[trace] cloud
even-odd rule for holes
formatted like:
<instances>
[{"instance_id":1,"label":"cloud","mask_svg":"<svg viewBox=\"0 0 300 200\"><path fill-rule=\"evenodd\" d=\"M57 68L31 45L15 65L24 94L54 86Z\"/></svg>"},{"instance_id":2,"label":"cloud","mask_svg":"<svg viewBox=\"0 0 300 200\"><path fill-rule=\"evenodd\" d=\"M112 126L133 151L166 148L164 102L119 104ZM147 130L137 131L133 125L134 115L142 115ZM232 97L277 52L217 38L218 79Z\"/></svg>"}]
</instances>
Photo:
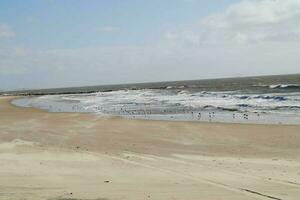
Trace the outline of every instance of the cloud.
<instances>
[{"instance_id":1,"label":"cloud","mask_svg":"<svg viewBox=\"0 0 300 200\"><path fill-rule=\"evenodd\" d=\"M105 27L101 27L97 29L97 31L102 32L115 32L120 30L120 27L114 26L103 26Z\"/></svg>"},{"instance_id":2,"label":"cloud","mask_svg":"<svg viewBox=\"0 0 300 200\"><path fill-rule=\"evenodd\" d=\"M30 24L33 23L37 22L39 20L35 17L29 16L25 18L25 22Z\"/></svg>"},{"instance_id":3,"label":"cloud","mask_svg":"<svg viewBox=\"0 0 300 200\"><path fill-rule=\"evenodd\" d=\"M159 41L149 44L126 46L103 46L84 48L41 50L37 49L15 48L5 49L0 47L0 82L2 89L22 87L31 88L74 86L120 83L194 79L239 76L245 76L271 74L300 73L300 47L299 28L300 8L298 0L246 0L235 4L222 11L198 20L196 24L173 31L167 31ZM119 31L119 27L102 27L98 31L106 32Z\"/></svg>"},{"instance_id":4,"label":"cloud","mask_svg":"<svg viewBox=\"0 0 300 200\"><path fill-rule=\"evenodd\" d=\"M30 58L31 56L27 50L27 49L22 48L18 47L19 48L0 48L0 75L4 76L8 76L20 74L24 74L27 70L30 70L30 63L32 62L24 62L26 57ZM20 62L19 62L14 59L20 59Z\"/></svg>"},{"instance_id":5,"label":"cloud","mask_svg":"<svg viewBox=\"0 0 300 200\"><path fill-rule=\"evenodd\" d=\"M14 37L15 35L15 33L9 26L5 25L1 25L0 23L0 38L5 38Z\"/></svg>"},{"instance_id":6,"label":"cloud","mask_svg":"<svg viewBox=\"0 0 300 200\"><path fill-rule=\"evenodd\" d=\"M300 59L299 58L300 47L297 43L288 45L284 44L273 43L271 44L252 44L240 46L235 45L231 46L217 46L205 45L201 47L195 46L171 46L167 44L160 44L144 46L116 46L112 47L106 46L91 48L67 49L45 50L14 50L2 57L0 64L0 83L8 88L24 87L29 88L57 87L107 84L175 80L181 80L207 78L268 74L293 73L299 72ZM14 79L11 77L18 77Z\"/></svg>"},{"instance_id":7,"label":"cloud","mask_svg":"<svg viewBox=\"0 0 300 200\"><path fill-rule=\"evenodd\" d=\"M200 45L204 43L216 44L233 43L273 42L300 42L300 0L244 0L229 7L224 11L219 13L213 14L199 21L201 23L196 24L188 30L184 30L173 33L173 39L175 38L189 44L193 44Z\"/></svg>"}]
</instances>

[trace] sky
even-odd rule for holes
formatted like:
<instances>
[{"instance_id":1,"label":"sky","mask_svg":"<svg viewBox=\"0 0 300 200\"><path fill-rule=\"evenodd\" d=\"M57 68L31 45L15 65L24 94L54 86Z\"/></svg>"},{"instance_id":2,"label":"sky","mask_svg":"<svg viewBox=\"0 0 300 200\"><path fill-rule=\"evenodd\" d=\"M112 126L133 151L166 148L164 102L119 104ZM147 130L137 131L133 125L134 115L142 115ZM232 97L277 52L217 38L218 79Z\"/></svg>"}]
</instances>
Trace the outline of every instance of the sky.
<instances>
[{"instance_id":1,"label":"sky","mask_svg":"<svg viewBox=\"0 0 300 200\"><path fill-rule=\"evenodd\" d=\"M24 1L12 0L0 0L0 89L5 90L28 88L47 88L126 83L197 79L261 75L300 73L300 0L153 0L149 1L131 0L28 0Z\"/></svg>"}]
</instances>

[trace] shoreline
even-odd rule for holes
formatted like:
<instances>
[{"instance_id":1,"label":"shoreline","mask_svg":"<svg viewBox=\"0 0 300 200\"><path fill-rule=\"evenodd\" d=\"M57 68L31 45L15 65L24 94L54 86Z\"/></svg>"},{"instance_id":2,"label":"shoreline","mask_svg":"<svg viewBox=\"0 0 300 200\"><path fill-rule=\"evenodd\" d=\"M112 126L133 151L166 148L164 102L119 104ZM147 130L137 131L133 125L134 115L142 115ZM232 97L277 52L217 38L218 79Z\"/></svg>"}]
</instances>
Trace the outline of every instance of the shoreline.
<instances>
[{"instance_id":1,"label":"shoreline","mask_svg":"<svg viewBox=\"0 0 300 200\"><path fill-rule=\"evenodd\" d=\"M242 200L269 199L296 200L300 195L300 138L299 125L241 124L207 122L186 122L125 119L120 117L112 117L104 118L88 113L52 113L45 110L33 108L21 108L9 103L14 97L0 97L0 199L25 200L100 200L128 199L132 200L147 199L189 199L193 200L204 199L225 199Z\"/></svg>"},{"instance_id":2,"label":"shoreline","mask_svg":"<svg viewBox=\"0 0 300 200\"><path fill-rule=\"evenodd\" d=\"M193 120L171 119L173 120L165 119L160 119L150 118L146 119L145 117L133 117L129 115L128 116L124 115L125 116L119 115L108 115L110 114L104 115L97 115L97 113L91 112L60 112L62 111L56 112L52 112L45 108L27 107L19 106L12 103L13 100L26 97L27 96L5 96L10 99L10 105L14 106L14 107L22 109L25 108L30 108L44 111L50 113L73 113L86 114L95 116L103 118L120 118L128 120L145 121L156 121L173 122L177 122L181 123L183 122L188 123L192 122L193 123L199 123L220 124L230 124L241 125L245 124L250 125L269 125L290 126L300 126L300 121L298 125L298 123L290 123L290 124L279 122L268 122L270 123L264 122L259 123L255 122L251 122L243 121L245 122L237 121L211 121L207 120L205 121ZM237 114L243 114L241 113L234 113Z\"/></svg>"}]
</instances>

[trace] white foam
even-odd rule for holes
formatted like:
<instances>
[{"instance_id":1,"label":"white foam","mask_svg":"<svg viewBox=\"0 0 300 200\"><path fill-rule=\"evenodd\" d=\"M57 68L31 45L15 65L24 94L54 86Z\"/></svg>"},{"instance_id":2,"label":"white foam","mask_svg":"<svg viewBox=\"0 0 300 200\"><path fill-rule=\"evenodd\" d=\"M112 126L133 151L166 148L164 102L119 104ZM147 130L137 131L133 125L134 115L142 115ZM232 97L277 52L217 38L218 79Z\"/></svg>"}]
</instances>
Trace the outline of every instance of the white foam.
<instances>
[{"instance_id":1,"label":"white foam","mask_svg":"<svg viewBox=\"0 0 300 200\"><path fill-rule=\"evenodd\" d=\"M300 93L288 93L258 94L244 94L239 91L215 92L193 92L186 90L179 91L163 90L155 90L145 89L143 90L123 90L108 92L100 92L89 94L48 95L39 97L27 98L25 101L19 100L23 106L32 106L47 109L54 112L66 111L67 112L92 112L100 114L120 115L122 116L126 115L155 114L163 114L183 113L193 111L197 111L210 110L215 111L236 110L240 112L263 112L281 114L299 114L300 102ZM14 103L18 105L19 102Z\"/></svg>"}]
</instances>

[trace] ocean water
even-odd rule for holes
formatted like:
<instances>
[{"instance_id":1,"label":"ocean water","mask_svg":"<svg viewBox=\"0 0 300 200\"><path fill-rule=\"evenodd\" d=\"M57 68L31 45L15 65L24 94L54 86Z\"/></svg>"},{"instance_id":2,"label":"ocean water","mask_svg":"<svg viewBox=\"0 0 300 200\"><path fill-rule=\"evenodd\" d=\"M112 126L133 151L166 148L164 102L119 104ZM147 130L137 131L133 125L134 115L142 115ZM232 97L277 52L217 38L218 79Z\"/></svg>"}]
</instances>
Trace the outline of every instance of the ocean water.
<instances>
[{"instance_id":1,"label":"ocean water","mask_svg":"<svg viewBox=\"0 0 300 200\"><path fill-rule=\"evenodd\" d=\"M102 116L120 116L128 118L162 120L195 121L218 122L241 123L276 124L300 124L300 75L287 75L285 76L275 76L209 80L168 82L158 83L136 84L113 86L95 86L90 91L88 87L76 88L26 91L26 94L41 94L38 96L29 96L12 101L14 105L28 107L34 107L48 110L52 112L87 112L96 114Z\"/></svg>"}]
</instances>

